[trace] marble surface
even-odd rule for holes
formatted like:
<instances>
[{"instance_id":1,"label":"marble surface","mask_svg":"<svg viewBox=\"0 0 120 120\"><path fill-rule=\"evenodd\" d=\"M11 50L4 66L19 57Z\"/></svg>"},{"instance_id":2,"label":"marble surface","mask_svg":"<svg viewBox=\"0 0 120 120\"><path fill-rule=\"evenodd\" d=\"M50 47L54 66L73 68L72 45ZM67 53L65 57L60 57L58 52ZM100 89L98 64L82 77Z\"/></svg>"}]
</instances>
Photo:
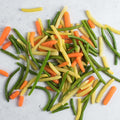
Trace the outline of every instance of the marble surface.
<instances>
[{"instance_id":1,"label":"marble surface","mask_svg":"<svg viewBox=\"0 0 120 120\"><path fill-rule=\"evenodd\" d=\"M25 37L26 33L31 31L35 31L35 27L34 23L36 19L40 17L42 20L44 25L46 26L46 19L52 19L57 11L62 9L64 6L68 6L68 10L70 14L72 24L73 23L79 23L81 19L86 19L85 10L90 10L93 16L101 23L106 24L106 23L118 29L120 29L120 13L119 15L120 7L120 0L0 0L0 35L4 28L4 27L9 25L13 28L17 28ZM74 120L74 117L71 111L71 109L69 110L65 110L65 111L54 114L50 114L49 112L45 112L41 110L47 101L46 95L41 91L37 90L30 96L26 96L25 99L23 107L18 107L17 104L18 100L17 99L13 100L10 100L10 103L6 102L4 94L4 87L6 80L6 78L0 75L0 120ZM120 84L117 82L115 82L111 85L115 85L117 88L117 90L114 96L111 101L107 106L103 106L101 103L93 105L89 103L84 115L84 120L120 120L119 109L120 111ZM10 73L18 66L14 63L18 62L0 52L0 69L6 70L9 74ZM109 49L105 44L104 46L104 54L107 58L112 71L114 71L114 74L120 78L120 70L119 65L120 67L120 62L118 59L118 65L116 66L115 67L113 62L114 58L113 55ZM32 13L25 13L21 11L20 12L20 8L28 8L41 7L39 6L43 7L44 10L40 12ZM11 81L9 86L9 90L11 87L17 79L18 75L19 76L19 72ZM119 43L120 45L120 36L116 35L115 36L115 37L117 41L117 47L120 52ZM100 36L100 31L97 27L94 32L99 36ZM102 74L105 81L109 81L109 78ZM8 50L14 53L15 53L14 49L10 47ZM100 62L101 65L102 63L99 57L95 59ZM103 86L101 85L97 91ZM32 76L26 79L29 80Z\"/></svg>"}]
</instances>

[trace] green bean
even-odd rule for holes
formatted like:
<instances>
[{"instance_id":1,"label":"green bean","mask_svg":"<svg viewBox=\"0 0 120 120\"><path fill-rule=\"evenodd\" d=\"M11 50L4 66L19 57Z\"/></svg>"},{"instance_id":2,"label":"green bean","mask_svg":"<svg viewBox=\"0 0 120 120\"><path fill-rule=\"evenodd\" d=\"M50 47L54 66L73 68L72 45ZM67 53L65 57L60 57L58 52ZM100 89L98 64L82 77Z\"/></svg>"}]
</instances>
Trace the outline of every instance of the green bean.
<instances>
[{"instance_id":1,"label":"green bean","mask_svg":"<svg viewBox=\"0 0 120 120\"><path fill-rule=\"evenodd\" d=\"M86 58L89 62L92 68L96 74L98 78L99 78L101 82L103 82L104 85L105 83L105 82L99 73L96 69L94 65L88 56L88 55L85 50L81 42L79 40L79 44L83 52L83 54L84 54Z\"/></svg>"},{"instance_id":2,"label":"green bean","mask_svg":"<svg viewBox=\"0 0 120 120\"><path fill-rule=\"evenodd\" d=\"M62 61L65 61L63 57L59 56L50 56L49 59L58 59Z\"/></svg>"},{"instance_id":3,"label":"green bean","mask_svg":"<svg viewBox=\"0 0 120 120\"><path fill-rule=\"evenodd\" d=\"M52 76L45 70L43 70L44 73L48 75L48 77Z\"/></svg>"},{"instance_id":4,"label":"green bean","mask_svg":"<svg viewBox=\"0 0 120 120\"><path fill-rule=\"evenodd\" d=\"M58 18L60 14L60 11L58 11L54 18L52 22L52 25L55 25Z\"/></svg>"},{"instance_id":5,"label":"green bean","mask_svg":"<svg viewBox=\"0 0 120 120\"><path fill-rule=\"evenodd\" d=\"M74 48L70 49L72 50L67 51L67 54L71 53L76 49Z\"/></svg>"},{"instance_id":6,"label":"green bean","mask_svg":"<svg viewBox=\"0 0 120 120\"><path fill-rule=\"evenodd\" d=\"M8 94L9 97L15 89L19 89L17 87L21 80L24 74L24 70L26 69L22 68L21 71L21 73L18 79L11 89Z\"/></svg>"},{"instance_id":7,"label":"green bean","mask_svg":"<svg viewBox=\"0 0 120 120\"><path fill-rule=\"evenodd\" d=\"M88 65L85 69L85 71L82 75L86 74L87 73L88 73L91 68L90 64L89 67Z\"/></svg>"},{"instance_id":8,"label":"green bean","mask_svg":"<svg viewBox=\"0 0 120 120\"><path fill-rule=\"evenodd\" d=\"M8 37L9 39L12 43L13 44L17 54L20 54L20 52L16 43L12 38L11 36L13 35L11 35Z\"/></svg>"},{"instance_id":9,"label":"green bean","mask_svg":"<svg viewBox=\"0 0 120 120\"><path fill-rule=\"evenodd\" d=\"M83 26L83 24L79 25L73 26L72 27L60 28L56 29L59 31L64 31L77 29Z\"/></svg>"},{"instance_id":10,"label":"green bean","mask_svg":"<svg viewBox=\"0 0 120 120\"><path fill-rule=\"evenodd\" d=\"M89 52L90 53L96 57L97 57L97 54L93 51L90 49Z\"/></svg>"},{"instance_id":11,"label":"green bean","mask_svg":"<svg viewBox=\"0 0 120 120\"><path fill-rule=\"evenodd\" d=\"M82 38L71 35L68 35L69 38L77 39L78 40L82 41L82 42L87 44L87 42L90 46L89 45L90 49L91 49L95 51L97 53L99 52L92 46L90 45L92 44L90 44L86 41L83 39Z\"/></svg>"},{"instance_id":12,"label":"green bean","mask_svg":"<svg viewBox=\"0 0 120 120\"><path fill-rule=\"evenodd\" d=\"M107 39L103 31L103 28L101 28L102 36L106 44L107 44L111 51L113 51L115 55L118 55L116 56L120 57L120 53L117 52L116 49L114 49Z\"/></svg>"},{"instance_id":13,"label":"green bean","mask_svg":"<svg viewBox=\"0 0 120 120\"><path fill-rule=\"evenodd\" d=\"M7 50L0 49L0 51L9 56L15 59L19 60L20 58L17 56L16 56L10 52L6 51Z\"/></svg>"},{"instance_id":14,"label":"green bean","mask_svg":"<svg viewBox=\"0 0 120 120\"><path fill-rule=\"evenodd\" d=\"M52 107L59 95L59 93L58 91L53 99L51 99L51 101L47 110L49 111Z\"/></svg>"},{"instance_id":15,"label":"green bean","mask_svg":"<svg viewBox=\"0 0 120 120\"><path fill-rule=\"evenodd\" d=\"M30 41L29 43L28 41L28 50L30 55L32 59L38 67L39 69L40 67L40 65L39 64L34 57L31 51Z\"/></svg>"},{"instance_id":16,"label":"green bean","mask_svg":"<svg viewBox=\"0 0 120 120\"><path fill-rule=\"evenodd\" d=\"M96 41L97 39L97 38L95 34L89 25L86 19L85 22L88 28L93 36Z\"/></svg>"},{"instance_id":17,"label":"green bean","mask_svg":"<svg viewBox=\"0 0 120 120\"><path fill-rule=\"evenodd\" d=\"M113 46L116 51L117 51L116 41L114 36L110 29L108 27L107 30L109 33L113 41ZM114 64L117 65L117 60L118 62L117 56L118 55L114 55Z\"/></svg>"},{"instance_id":18,"label":"green bean","mask_svg":"<svg viewBox=\"0 0 120 120\"><path fill-rule=\"evenodd\" d=\"M87 26L84 20L82 20L82 23L86 30L88 34L89 35L91 40L95 46L96 48L97 46L97 44L93 36Z\"/></svg>"},{"instance_id":19,"label":"green bean","mask_svg":"<svg viewBox=\"0 0 120 120\"><path fill-rule=\"evenodd\" d=\"M74 98L70 99L70 104L74 115L76 115L76 112L73 100L73 99Z\"/></svg>"},{"instance_id":20,"label":"green bean","mask_svg":"<svg viewBox=\"0 0 120 120\"><path fill-rule=\"evenodd\" d=\"M21 88L20 87L26 79L29 72L29 64L30 66L29 62L29 58L27 54L26 53L26 57L27 65L25 73L22 79L17 87L17 88Z\"/></svg>"},{"instance_id":21,"label":"green bean","mask_svg":"<svg viewBox=\"0 0 120 120\"><path fill-rule=\"evenodd\" d=\"M77 45L77 43L75 39L72 39L72 41L75 48Z\"/></svg>"},{"instance_id":22,"label":"green bean","mask_svg":"<svg viewBox=\"0 0 120 120\"><path fill-rule=\"evenodd\" d=\"M18 62L16 64L22 68L27 69L25 68L27 67L22 64ZM30 69L29 68L29 73L35 75L37 75L37 73L33 71Z\"/></svg>"},{"instance_id":23,"label":"green bean","mask_svg":"<svg viewBox=\"0 0 120 120\"><path fill-rule=\"evenodd\" d=\"M60 108L54 111L51 112L54 113L67 109L71 108L69 106L65 106L67 107Z\"/></svg>"},{"instance_id":24,"label":"green bean","mask_svg":"<svg viewBox=\"0 0 120 120\"><path fill-rule=\"evenodd\" d=\"M86 47L86 51L88 55L89 52L89 44L87 42Z\"/></svg>"},{"instance_id":25,"label":"green bean","mask_svg":"<svg viewBox=\"0 0 120 120\"><path fill-rule=\"evenodd\" d=\"M43 60L38 60L40 59L35 58L37 62L42 64Z\"/></svg>"},{"instance_id":26,"label":"green bean","mask_svg":"<svg viewBox=\"0 0 120 120\"><path fill-rule=\"evenodd\" d=\"M17 29L13 28L14 31L20 39L24 44L27 44L27 41L25 39L20 33Z\"/></svg>"},{"instance_id":27,"label":"green bean","mask_svg":"<svg viewBox=\"0 0 120 120\"><path fill-rule=\"evenodd\" d=\"M83 120L83 115L88 103L89 99L87 99L84 103L84 105L83 105L80 117L80 120Z\"/></svg>"},{"instance_id":28,"label":"green bean","mask_svg":"<svg viewBox=\"0 0 120 120\"><path fill-rule=\"evenodd\" d=\"M50 37L51 35L45 31L43 30L42 32L46 35Z\"/></svg>"},{"instance_id":29,"label":"green bean","mask_svg":"<svg viewBox=\"0 0 120 120\"><path fill-rule=\"evenodd\" d=\"M41 75L48 60L50 55L50 51L48 51L47 56L46 54L45 60L44 60L42 65L37 76L35 81L33 85L31 91L30 89L29 95L31 95L33 91L34 90L37 83L40 78Z\"/></svg>"},{"instance_id":30,"label":"green bean","mask_svg":"<svg viewBox=\"0 0 120 120\"><path fill-rule=\"evenodd\" d=\"M11 79L20 69L21 68L17 68L16 70L11 73L6 82L5 87L5 96L7 101L9 102L9 98L8 89L8 85Z\"/></svg>"},{"instance_id":31,"label":"green bean","mask_svg":"<svg viewBox=\"0 0 120 120\"><path fill-rule=\"evenodd\" d=\"M48 81L46 83L54 90L57 92L60 92L57 88Z\"/></svg>"},{"instance_id":32,"label":"green bean","mask_svg":"<svg viewBox=\"0 0 120 120\"><path fill-rule=\"evenodd\" d=\"M47 28L50 29L51 29L50 24L51 26L51 20L49 18L47 21Z\"/></svg>"},{"instance_id":33,"label":"green bean","mask_svg":"<svg viewBox=\"0 0 120 120\"><path fill-rule=\"evenodd\" d=\"M69 49L70 45L71 44L65 43L67 49Z\"/></svg>"},{"instance_id":34,"label":"green bean","mask_svg":"<svg viewBox=\"0 0 120 120\"><path fill-rule=\"evenodd\" d=\"M57 88L58 88L58 85L52 81L48 81Z\"/></svg>"},{"instance_id":35,"label":"green bean","mask_svg":"<svg viewBox=\"0 0 120 120\"><path fill-rule=\"evenodd\" d=\"M87 99L91 98L90 97L93 93L99 86L101 82L100 80L96 85L91 91L82 101L84 103Z\"/></svg>"},{"instance_id":36,"label":"green bean","mask_svg":"<svg viewBox=\"0 0 120 120\"><path fill-rule=\"evenodd\" d=\"M62 81L60 85L59 90L61 91L66 79L69 72L70 71L67 71L62 78Z\"/></svg>"},{"instance_id":37,"label":"green bean","mask_svg":"<svg viewBox=\"0 0 120 120\"><path fill-rule=\"evenodd\" d=\"M40 89L46 92L48 96L48 101L44 108L43 109L44 111L47 110L48 107L51 101L51 96L49 92L46 88L39 86L35 86L35 89ZM32 86L27 89L32 89L33 86Z\"/></svg>"},{"instance_id":38,"label":"green bean","mask_svg":"<svg viewBox=\"0 0 120 120\"><path fill-rule=\"evenodd\" d=\"M116 80L116 81L120 82L120 79L114 76L106 71L101 71L103 72L111 78ZM97 63L93 58L94 57L90 56L89 57L91 60L95 65L95 66L99 68L102 67L102 66Z\"/></svg>"}]
</instances>

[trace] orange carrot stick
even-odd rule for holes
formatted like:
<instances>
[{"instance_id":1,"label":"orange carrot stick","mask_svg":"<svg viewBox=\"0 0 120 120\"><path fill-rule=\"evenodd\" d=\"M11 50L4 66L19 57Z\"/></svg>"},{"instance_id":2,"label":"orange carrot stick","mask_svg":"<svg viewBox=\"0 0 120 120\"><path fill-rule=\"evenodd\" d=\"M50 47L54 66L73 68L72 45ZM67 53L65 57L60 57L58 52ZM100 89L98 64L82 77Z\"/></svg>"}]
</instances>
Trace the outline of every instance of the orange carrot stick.
<instances>
[{"instance_id":1,"label":"orange carrot stick","mask_svg":"<svg viewBox=\"0 0 120 120\"><path fill-rule=\"evenodd\" d=\"M91 28L95 28L95 25L89 18L88 23Z\"/></svg>"},{"instance_id":2,"label":"orange carrot stick","mask_svg":"<svg viewBox=\"0 0 120 120\"><path fill-rule=\"evenodd\" d=\"M87 89L87 88L83 90L79 89L77 93L80 93ZM83 97L89 94L89 91L88 93L82 96Z\"/></svg>"},{"instance_id":3,"label":"orange carrot stick","mask_svg":"<svg viewBox=\"0 0 120 120\"><path fill-rule=\"evenodd\" d=\"M21 86L20 89L21 90L27 85L28 81L25 80Z\"/></svg>"},{"instance_id":4,"label":"orange carrot stick","mask_svg":"<svg viewBox=\"0 0 120 120\"><path fill-rule=\"evenodd\" d=\"M44 87L48 90L53 91L55 91L49 86Z\"/></svg>"},{"instance_id":5,"label":"orange carrot stick","mask_svg":"<svg viewBox=\"0 0 120 120\"><path fill-rule=\"evenodd\" d=\"M24 100L24 96L19 96L18 105L20 108L23 104Z\"/></svg>"},{"instance_id":6,"label":"orange carrot stick","mask_svg":"<svg viewBox=\"0 0 120 120\"><path fill-rule=\"evenodd\" d=\"M81 57L77 57L77 59L76 60L80 68L83 73L85 72L85 69L82 62Z\"/></svg>"},{"instance_id":7,"label":"orange carrot stick","mask_svg":"<svg viewBox=\"0 0 120 120\"><path fill-rule=\"evenodd\" d=\"M33 48L34 46L34 42L35 32L30 32L30 41Z\"/></svg>"},{"instance_id":8,"label":"orange carrot stick","mask_svg":"<svg viewBox=\"0 0 120 120\"><path fill-rule=\"evenodd\" d=\"M80 36L78 31L74 31L74 35L77 37L81 37Z\"/></svg>"},{"instance_id":9,"label":"orange carrot stick","mask_svg":"<svg viewBox=\"0 0 120 120\"><path fill-rule=\"evenodd\" d=\"M4 29L0 38L0 47L2 45L9 34L11 30L11 27L10 26L6 26L8 27L4 27L6 28Z\"/></svg>"},{"instance_id":10,"label":"orange carrot stick","mask_svg":"<svg viewBox=\"0 0 120 120\"><path fill-rule=\"evenodd\" d=\"M2 70L0 70L0 74L4 75L4 76L8 77L9 75L6 71Z\"/></svg>"},{"instance_id":11,"label":"orange carrot stick","mask_svg":"<svg viewBox=\"0 0 120 120\"><path fill-rule=\"evenodd\" d=\"M39 23L39 21L36 21L35 23L37 31L38 34L41 35L42 35L42 32L41 27Z\"/></svg>"},{"instance_id":12,"label":"orange carrot stick","mask_svg":"<svg viewBox=\"0 0 120 120\"><path fill-rule=\"evenodd\" d=\"M71 27L71 25L70 16L68 12L67 11L64 13L64 17L63 15L64 19L65 27Z\"/></svg>"},{"instance_id":13,"label":"orange carrot stick","mask_svg":"<svg viewBox=\"0 0 120 120\"><path fill-rule=\"evenodd\" d=\"M17 96L18 98L18 96L20 93L20 91L16 91L10 95L10 99L15 99Z\"/></svg>"},{"instance_id":14,"label":"orange carrot stick","mask_svg":"<svg viewBox=\"0 0 120 120\"><path fill-rule=\"evenodd\" d=\"M59 84L59 80L53 80L54 83ZM51 77L54 77L56 75L52 75L51 73Z\"/></svg>"},{"instance_id":15,"label":"orange carrot stick","mask_svg":"<svg viewBox=\"0 0 120 120\"><path fill-rule=\"evenodd\" d=\"M111 88L104 99L103 102L104 105L107 105L111 99L117 89L115 86L112 86Z\"/></svg>"},{"instance_id":16,"label":"orange carrot stick","mask_svg":"<svg viewBox=\"0 0 120 120\"><path fill-rule=\"evenodd\" d=\"M52 41L48 41L41 44L42 46L51 47L52 49L53 45L54 45L58 42L55 40L50 40Z\"/></svg>"},{"instance_id":17,"label":"orange carrot stick","mask_svg":"<svg viewBox=\"0 0 120 120\"><path fill-rule=\"evenodd\" d=\"M71 40L65 40L65 43L69 43L69 44L74 42Z\"/></svg>"},{"instance_id":18,"label":"orange carrot stick","mask_svg":"<svg viewBox=\"0 0 120 120\"><path fill-rule=\"evenodd\" d=\"M61 23L58 27L58 28L62 28L62 27Z\"/></svg>"},{"instance_id":19,"label":"orange carrot stick","mask_svg":"<svg viewBox=\"0 0 120 120\"><path fill-rule=\"evenodd\" d=\"M82 57L83 55L83 53L81 53L75 52L77 53L72 53L68 54L68 56L69 58L74 57L79 57L77 56Z\"/></svg>"},{"instance_id":20,"label":"orange carrot stick","mask_svg":"<svg viewBox=\"0 0 120 120\"><path fill-rule=\"evenodd\" d=\"M71 39L67 36L69 35L60 35L62 39ZM59 38L55 35L54 34L55 39L57 39Z\"/></svg>"},{"instance_id":21,"label":"orange carrot stick","mask_svg":"<svg viewBox=\"0 0 120 120\"><path fill-rule=\"evenodd\" d=\"M8 47L12 45L12 42L10 41L6 43L2 46L3 51L4 50L8 48Z\"/></svg>"},{"instance_id":22,"label":"orange carrot stick","mask_svg":"<svg viewBox=\"0 0 120 120\"><path fill-rule=\"evenodd\" d=\"M44 69L49 73L54 76L56 76L56 74L50 67L46 66L45 67Z\"/></svg>"},{"instance_id":23,"label":"orange carrot stick","mask_svg":"<svg viewBox=\"0 0 120 120\"><path fill-rule=\"evenodd\" d=\"M67 63L69 62L64 62L59 65L57 66L59 67L63 67L69 64Z\"/></svg>"},{"instance_id":24,"label":"orange carrot stick","mask_svg":"<svg viewBox=\"0 0 120 120\"><path fill-rule=\"evenodd\" d=\"M71 67L74 67L77 63L76 59L72 62Z\"/></svg>"},{"instance_id":25,"label":"orange carrot stick","mask_svg":"<svg viewBox=\"0 0 120 120\"><path fill-rule=\"evenodd\" d=\"M88 38L82 35L81 38L85 40L90 44L91 44L91 46L95 47L91 40Z\"/></svg>"}]
</instances>

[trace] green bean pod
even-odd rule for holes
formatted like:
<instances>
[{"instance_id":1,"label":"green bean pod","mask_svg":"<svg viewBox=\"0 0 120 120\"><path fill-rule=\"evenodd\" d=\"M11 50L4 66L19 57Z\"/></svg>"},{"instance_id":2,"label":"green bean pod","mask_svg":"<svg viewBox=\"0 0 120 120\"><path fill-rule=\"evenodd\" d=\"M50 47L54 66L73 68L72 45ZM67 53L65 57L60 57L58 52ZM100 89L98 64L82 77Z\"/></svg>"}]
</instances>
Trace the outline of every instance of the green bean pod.
<instances>
[{"instance_id":1,"label":"green bean pod","mask_svg":"<svg viewBox=\"0 0 120 120\"><path fill-rule=\"evenodd\" d=\"M74 115L76 115L76 112L74 104L73 99L70 99L70 104Z\"/></svg>"}]
</instances>

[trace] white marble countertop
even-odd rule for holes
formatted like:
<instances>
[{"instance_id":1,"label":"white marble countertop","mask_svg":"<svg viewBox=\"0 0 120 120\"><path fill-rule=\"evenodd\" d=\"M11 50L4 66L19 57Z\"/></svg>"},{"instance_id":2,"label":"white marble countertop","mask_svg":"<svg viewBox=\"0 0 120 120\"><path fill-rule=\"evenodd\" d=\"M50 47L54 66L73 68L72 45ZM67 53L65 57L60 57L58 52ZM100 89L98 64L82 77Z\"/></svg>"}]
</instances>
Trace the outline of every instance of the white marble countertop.
<instances>
[{"instance_id":1,"label":"white marble countertop","mask_svg":"<svg viewBox=\"0 0 120 120\"><path fill-rule=\"evenodd\" d=\"M52 19L56 13L56 11L61 10L64 6L68 6L68 10L70 14L72 24L73 23L79 23L82 19L86 19L85 10L90 10L93 16L100 22L104 24L108 24L120 30L120 0L0 0L0 35L3 30L5 26L10 26L13 28L17 28L25 37L27 32L34 31L36 30L34 22L38 19L36 18L41 18L43 22L43 23L46 27L46 19ZM24 104L21 108L17 106L17 99L13 100L10 100L9 104L5 99L4 92L4 87L6 80L6 78L0 75L0 120L74 120L74 117L71 111L72 110L65 110L65 111L54 114L48 113L50 112L45 112L41 110L44 106L47 101L46 95L41 91L35 91L33 92L35 93L30 96L25 96L25 99ZM114 96L111 101L107 106L103 106L101 103L93 105L89 103L87 108L86 108L84 116L84 120L120 120L120 114L119 116L120 106L120 84L117 82L115 82L111 85L115 85L117 88L117 90ZM0 69L4 69L10 73L18 66L15 63L16 61L5 55L1 53L0 54ZM118 59L118 65L114 67L114 62L113 64L114 59L113 55L109 49L105 44L104 47L104 54L107 58L112 71L113 71L116 76L120 78L120 62ZM44 10L40 12L32 13L25 13L21 11L20 12L20 8L33 8L35 7L43 7ZM120 43L120 36L116 35L115 35L117 43L118 50L120 51L119 45ZM19 72L11 81L9 87L9 88L13 85L19 74ZM98 37L99 35L100 37L100 31L96 27L95 31ZM109 78L102 74L104 79L107 81L111 78ZM14 49L10 47L8 50L14 53ZM95 60L98 60L101 64L101 61L99 57ZM101 85L102 86L98 88L100 89L103 86ZM29 80L30 78L31 77L27 78Z\"/></svg>"}]
</instances>

